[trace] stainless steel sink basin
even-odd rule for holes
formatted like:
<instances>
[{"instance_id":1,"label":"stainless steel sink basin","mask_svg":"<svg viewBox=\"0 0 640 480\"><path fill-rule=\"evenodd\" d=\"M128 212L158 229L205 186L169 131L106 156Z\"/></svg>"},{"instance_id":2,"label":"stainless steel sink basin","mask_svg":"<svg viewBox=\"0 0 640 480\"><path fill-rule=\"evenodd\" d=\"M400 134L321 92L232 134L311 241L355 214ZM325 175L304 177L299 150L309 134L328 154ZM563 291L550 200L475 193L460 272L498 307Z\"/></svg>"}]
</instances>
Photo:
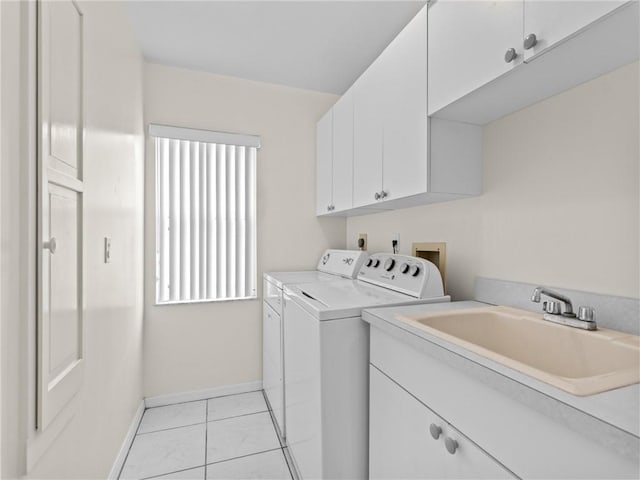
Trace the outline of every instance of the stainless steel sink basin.
<instances>
[{"instance_id":1,"label":"stainless steel sink basin","mask_svg":"<svg viewBox=\"0 0 640 480\"><path fill-rule=\"evenodd\" d=\"M573 394L581 396L589 395L640 382L640 337L617 331L605 329L586 331L542 320L542 315L515 308L496 306L419 315L401 316L397 318L439 337Z\"/></svg>"}]
</instances>

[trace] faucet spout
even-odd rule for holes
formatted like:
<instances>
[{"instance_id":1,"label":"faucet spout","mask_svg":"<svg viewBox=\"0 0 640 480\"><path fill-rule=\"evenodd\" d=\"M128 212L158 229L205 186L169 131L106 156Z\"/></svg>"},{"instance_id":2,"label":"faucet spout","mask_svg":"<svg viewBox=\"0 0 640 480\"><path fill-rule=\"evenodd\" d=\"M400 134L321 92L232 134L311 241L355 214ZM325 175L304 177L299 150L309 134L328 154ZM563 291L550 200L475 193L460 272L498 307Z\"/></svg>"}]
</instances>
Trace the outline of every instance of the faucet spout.
<instances>
[{"instance_id":1,"label":"faucet spout","mask_svg":"<svg viewBox=\"0 0 640 480\"><path fill-rule=\"evenodd\" d=\"M568 316L574 316L572 303L569 298L561 294L542 286L538 286L534 291L531 298L531 302L539 303L543 294L547 296L555 299L564 303L565 309L563 315Z\"/></svg>"}]
</instances>

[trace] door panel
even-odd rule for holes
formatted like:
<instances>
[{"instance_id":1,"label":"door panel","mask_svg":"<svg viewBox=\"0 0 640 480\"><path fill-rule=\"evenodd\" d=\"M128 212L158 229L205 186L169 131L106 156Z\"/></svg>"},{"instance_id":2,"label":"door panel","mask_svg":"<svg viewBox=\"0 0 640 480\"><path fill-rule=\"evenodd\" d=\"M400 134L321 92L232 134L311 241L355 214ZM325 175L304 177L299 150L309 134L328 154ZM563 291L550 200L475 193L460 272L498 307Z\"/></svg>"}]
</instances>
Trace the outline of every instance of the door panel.
<instances>
[{"instance_id":1,"label":"door panel","mask_svg":"<svg viewBox=\"0 0 640 480\"><path fill-rule=\"evenodd\" d=\"M332 199L333 155L332 149L333 135L332 131L333 117L333 110L329 110L318 122L316 128L316 170L316 210L317 216L331 212Z\"/></svg>"},{"instance_id":2,"label":"door panel","mask_svg":"<svg viewBox=\"0 0 640 480\"><path fill-rule=\"evenodd\" d=\"M523 6L521 1L469 1L439 0L430 7L428 13L428 42L429 46L428 69L428 110L430 115L467 94L509 71L515 66L522 63ZM507 64L503 58L508 48L514 48L519 56Z\"/></svg>"},{"instance_id":3,"label":"door panel","mask_svg":"<svg viewBox=\"0 0 640 480\"><path fill-rule=\"evenodd\" d=\"M66 0L55 2L38 2L38 51L38 123L39 127L38 172L39 188L38 233L41 247L38 253L38 363L37 427L44 430L80 389L83 379L83 279L84 275L82 149L82 15L73 1Z\"/></svg>"},{"instance_id":4,"label":"door panel","mask_svg":"<svg viewBox=\"0 0 640 480\"><path fill-rule=\"evenodd\" d=\"M350 89L338 101L333 108L333 189L332 195L334 207L336 211L345 210L352 207L353 178L353 93Z\"/></svg>"},{"instance_id":5,"label":"door panel","mask_svg":"<svg viewBox=\"0 0 640 480\"><path fill-rule=\"evenodd\" d=\"M354 103L354 131L353 186L353 207L359 207L376 203L374 195L382 190L383 116L382 112L383 82L379 61L375 61L356 82L353 87Z\"/></svg>"},{"instance_id":6,"label":"door panel","mask_svg":"<svg viewBox=\"0 0 640 480\"><path fill-rule=\"evenodd\" d=\"M529 60L554 45L569 37L584 27L617 8L627 2L623 0L608 0L604 1L584 0L570 0L547 2L542 2L538 0L524 0L524 32L523 39L530 34L536 34L537 44L532 48L525 51L525 60Z\"/></svg>"}]
</instances>

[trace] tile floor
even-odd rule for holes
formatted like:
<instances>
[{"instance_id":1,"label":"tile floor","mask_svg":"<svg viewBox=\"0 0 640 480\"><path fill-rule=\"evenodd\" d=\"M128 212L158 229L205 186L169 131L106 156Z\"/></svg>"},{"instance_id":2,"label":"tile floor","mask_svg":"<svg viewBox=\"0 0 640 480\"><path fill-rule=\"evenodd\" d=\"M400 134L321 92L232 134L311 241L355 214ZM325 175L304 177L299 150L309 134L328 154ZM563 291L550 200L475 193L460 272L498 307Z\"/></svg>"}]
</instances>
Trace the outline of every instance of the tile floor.
<instances>
[{"instance_id":1,"label":"tile floor","mask_svg":"<svg viewBox=\"0 0 640 480\"><path fill-rule=\"evenodd\" d=\"M146 409L120 475L120 480L159 479L187 479L191 480L228 479L292 479L284 454L262 392L246 393Z\"/></svg>"}]
</instances>

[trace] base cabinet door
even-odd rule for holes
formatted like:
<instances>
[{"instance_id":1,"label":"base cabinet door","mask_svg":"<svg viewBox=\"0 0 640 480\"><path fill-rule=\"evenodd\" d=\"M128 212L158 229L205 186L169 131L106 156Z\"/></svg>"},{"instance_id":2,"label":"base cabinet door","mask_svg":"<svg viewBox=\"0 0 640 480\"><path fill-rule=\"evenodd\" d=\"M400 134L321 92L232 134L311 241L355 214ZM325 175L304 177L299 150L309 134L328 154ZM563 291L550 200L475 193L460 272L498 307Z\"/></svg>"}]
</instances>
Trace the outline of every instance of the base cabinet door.
<instances>
[{"instance_id":1,"label":"base cabinet door","mask_svg":"<svg viewBox=\"0 0 640 480\"><path fill-rule=\"evenodd\" d=\"M511 479L516 477L479 447L375 367L370 365L370 479Z\"/></svg>"},{"instance_id":2,"label":"base cabinet door","mask_svg":"<svg viewBox=\"0 0 640 480\"><path fill-rule=\"evenodd\" d=\"M442 425L442 421L413 397L373 366L370 366L370 432L369 473L371 479L445 479L443 445L431 437L429 430L431 424Z\"/></svg>"}]
</instances>

